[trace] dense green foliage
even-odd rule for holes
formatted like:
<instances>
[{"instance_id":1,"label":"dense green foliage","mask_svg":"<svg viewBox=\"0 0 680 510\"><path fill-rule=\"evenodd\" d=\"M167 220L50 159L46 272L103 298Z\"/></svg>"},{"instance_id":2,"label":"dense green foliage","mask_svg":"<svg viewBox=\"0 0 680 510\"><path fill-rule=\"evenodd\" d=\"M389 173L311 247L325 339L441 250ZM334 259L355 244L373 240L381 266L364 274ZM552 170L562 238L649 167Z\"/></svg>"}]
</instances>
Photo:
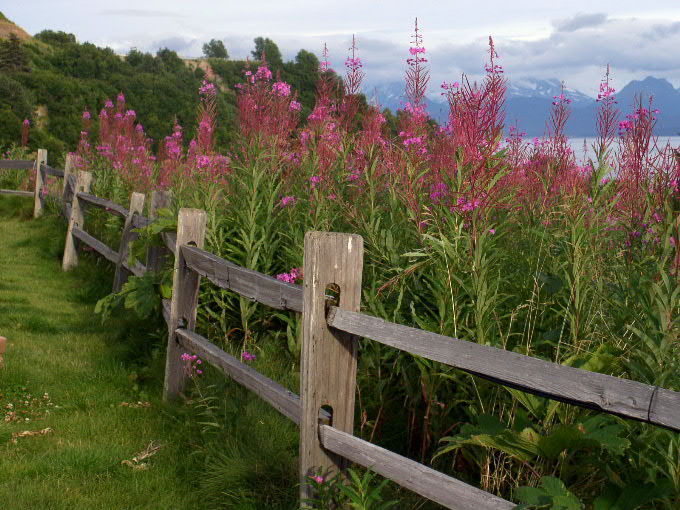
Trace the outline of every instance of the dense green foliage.
<instances>
[{"instance_id":1,"label":"dense green foliage","mask_svg":"<svg viewBox=\"0 0 680 510\"><path fill-rule=\"evenodd\" d=\"M16 39L0 43L0 150L20 141L21 122L28 118L32 125L29 141L31 149L44 148L59 162L62 154L75 148L80 138L83 111L90 111L95 117L107 98L114 99L121 92L125 95L128 105L138 112L140 122L155 145L171 132L175 118L184 129L185 140L195 135L195 113L198 102L197 91L205 74L199 67L194 72L173 50L161 49L154 55L133 49L124 57L117 55L109 48L100 48L90 43L78 43L74 35L59 31L45 30L38 33L32 41L24 43ZM236 129L236 96L233 86L242 81L247 65L256 66L258 62L230 61L221 40L208 43L209 64L218 77L220 87L225 93L219 95L217 107L221 122L217 128L217 145L224 148L235 140ZM289 82L298 91L304 114L310 112L314 102L314 93L319 63L315 54L301 49L294 61L283 62L280 51L272 39L257 37L254 52L260 57L264 51L273 71L279 71L282 79Z\"/></svg>"},{"instance_id":2,"label":"dense green foliage","mask_svg":"<svg viewBox=\"0 0 680 510\"><path fill-rule=\"evenodd\" d=\"M228 53L224 45L223 41L214 39L211 39L208 43L203 44L203 53L205 57L210 58L217 58L228 59Z\"/></svg>"}]
</instances>

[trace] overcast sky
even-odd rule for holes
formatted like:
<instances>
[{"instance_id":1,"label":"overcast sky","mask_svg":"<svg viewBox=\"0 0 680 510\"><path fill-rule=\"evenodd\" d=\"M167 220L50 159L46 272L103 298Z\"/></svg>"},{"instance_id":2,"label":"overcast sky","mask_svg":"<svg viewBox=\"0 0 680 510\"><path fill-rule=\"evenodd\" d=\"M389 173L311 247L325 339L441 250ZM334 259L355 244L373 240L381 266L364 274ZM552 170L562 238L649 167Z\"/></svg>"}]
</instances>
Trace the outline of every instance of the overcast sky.
<instances>
[{"instance_id":1,"label":"overcast sky","mask_svg":"<svg viewBox=\"0 0 680 510\"><path fill-rule=\"evenodd\" d=\"M527 78L554 78L565 81L566 85L594 96L607 63L612 65L614 84L618 89L632 79L640 79L650 75L669 79L676 87L680 87L680 0L622 0L604 2L593 0L572 0L568 3L533 0L487 0L463 2L447 0L346 0L334 3L305 0L256 0L244 1L222 0L159 0L102 2L94 0L0 0L0 10L32 34L46 28L74 33L80 41L88 41L126 53L131 47L154 52L160 47L169 47L184 56L200 56L202 44L212 38L223 39L232 58L245 58L253 47L253 38L259 36L271 37L279 46L285 59L292 59L301 47L319 54L325 41L328 45L332 64L337 69L342 66L354 33L357 37L368 83L399 80L404 70L414 18L418 16L431 66L433 88L437 88L442 80L455 81L463 72L473 77L482 73L488 36L492 35L508 77L518 83Z\"/></svg>"}]
</instances>

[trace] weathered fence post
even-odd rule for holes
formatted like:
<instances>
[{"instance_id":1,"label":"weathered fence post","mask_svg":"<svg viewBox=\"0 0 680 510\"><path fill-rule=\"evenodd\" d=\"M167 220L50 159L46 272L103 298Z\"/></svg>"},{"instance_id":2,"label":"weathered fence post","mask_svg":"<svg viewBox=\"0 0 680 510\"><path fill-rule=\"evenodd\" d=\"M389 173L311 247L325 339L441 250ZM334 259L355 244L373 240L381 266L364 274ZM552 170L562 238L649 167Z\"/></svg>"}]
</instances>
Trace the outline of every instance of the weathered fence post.
<instances>
[{"instance_id":1,"label":"weathered fence post","mask_svg":"<svg viewBox=\"0 0 680 510\"><path fill-rule=\"evenodd\" d=\"M300 453L301 499L309 498L313 496L307 477L332 469L343 469L347 466L344 459L323 449L319 441L318 427L321 408L330 407L332 427L353 434L354 407L357 359L357 337L328 328L326 320L326 297L329 287L339 293L339 308L358 312L360 307L363 254L363 240L360 235L320 232L308 232L305 237L304 250L303 339L301 368L301 392Z\"/></svg>"},{"instance_id":2,"label":"weathered fence post","mask_svg":"<svg viewBox=\"0 0 680 510\"><path fill-rule=\"evenodd\" d=\"M129 250L129 243L136 239L138 235L132 231L133 227L132 222L134 214L142 215L145 199L145 195L141 193L132 193L129 210L122 232L113 284L113 293L119 292L124 284L127 280L129 273L127 269L123 266L128 256Z\"/></svg>"},{"instance_id":3,"label":"weathered fence post","mask_svg":"<svg viewBox=\"0 0 680 510\"><path fill-rule=\"evenodd\" d=\"M167 247L164 244L160 246L149 246L146 259L146 267L148 271L158 271L162 269L166 259L169 254ZM166 191L153 191L151 197L151 201L149 209L149 217L152 222L157 218L157 211L162 208L166 208L170 207L171 201L170 193Z\"/></svg>"},{"instance_id":4,"label":"weathered fence post","mask_svg":"<svg viewBox=\"0 0 680 510\"><path fill-rule=\"evenodd\" d=\"M64 169L64 173L62 195L62 199L63 213L65 217L68 212L68 205L72 200L72 193L69 193L69 180L70 176L74 173L74 158L72 153L68 153L66 157Z\"/></svg>"},{"instance_id":5,"label":"weathered fence post","mask_svg":"<svg viewBox=\"0 0 680 510\"><path fill-rule=\"evenodd\" d=\"M180 246L185 245L194 245L199 248L203 248L206 228L206 215L205 211L194 209L180 209L178 221L173 282L173 291L171 305L170 320L168 326L169 334L167 352L164 388L164 399L168 400L176 397L183 390L187 377L181 357L181 351L175 333L177 328L182 327L188 330L193 330L195 326L199 290L200 278L198 274L187 267Z\"/></svg>"},{"instance_id":6,"label":"weathered fence post","mask_svg":"<svg viewBox=\"0 0 680 510\"><path fill-rule=\"evenodd\" d=\"M84 225L84 209L77 197L78 192L89 193L92 181L92 173L79 170L73 196L64 252L62 267L65 272L78 265L78 254L76 241L72 233L74 227L82 228Z\"/></svg>"},{"instance_id":7,"label":"weathered fence post","mask_svg":"<svg viewBox=\"0 0 680 510\"><path fill-rule=\"evenodd\" d=\"M68 186L68 181L69 177L73 172L74 163L73 160L73 153L67 153L65 161L64 172L63 185L62 192L65 192Z\"/></svg>"},{"instance_id":8,"label":"weathered fence post","mask_svg":"<svg viewBox=\"0 0 680 510\"><path fill-rule=\"evenodd\" d=\"M44 167L47 163L47 151L44 149L38 149L34 169L35 167L35 182L34 205L34 218L38 218L43 214L44 202L43 190L45 182L45 171Z\"/></svg>"}]
</instances>

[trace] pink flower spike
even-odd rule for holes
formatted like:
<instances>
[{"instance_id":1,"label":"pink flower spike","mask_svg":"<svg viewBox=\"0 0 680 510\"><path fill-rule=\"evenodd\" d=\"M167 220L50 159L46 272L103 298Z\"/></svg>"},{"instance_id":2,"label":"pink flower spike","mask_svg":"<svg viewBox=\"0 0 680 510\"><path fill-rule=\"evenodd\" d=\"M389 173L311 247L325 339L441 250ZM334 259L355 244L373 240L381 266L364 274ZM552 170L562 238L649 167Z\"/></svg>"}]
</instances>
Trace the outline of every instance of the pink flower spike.
<instances>
[{"instance_id":1,"label":"pink flower spike","mask_svg":"<svg viewBox=\"0 0 680 510\"><path fill-rule=\"evenodd\" d=\"M321 476L316 476L312 479L318 484L322 484L324 482L324 478Z\"/></svg>"}]
</instances>

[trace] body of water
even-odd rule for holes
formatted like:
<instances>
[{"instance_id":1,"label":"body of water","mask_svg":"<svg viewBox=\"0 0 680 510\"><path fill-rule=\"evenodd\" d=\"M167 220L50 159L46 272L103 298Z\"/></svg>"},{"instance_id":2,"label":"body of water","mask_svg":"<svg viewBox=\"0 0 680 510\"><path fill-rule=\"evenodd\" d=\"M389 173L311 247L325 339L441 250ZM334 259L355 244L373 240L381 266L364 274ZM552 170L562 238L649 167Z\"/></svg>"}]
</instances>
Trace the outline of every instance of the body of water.
<instances>
[{"instance_id":1,"label":"body of water","mask_svg":"<svg viewBox=\"0 0 680 510\"><path fill-rule=\"evenodd\" d=\"M596 142L596 138L570 138L569 141L578 161L582 161L585 159L590 158L594 159L594 152L592 148L593 144ZM680 136L671 137L665 136L660 136L658 139L658 144L659 148L664 148L669 141L671 146L680 149ZM618 146L617 140L612 145L612 150L616 151ZM584 151L584 142L585 141L586 148Z\"/></svg>"}]
</instances>

